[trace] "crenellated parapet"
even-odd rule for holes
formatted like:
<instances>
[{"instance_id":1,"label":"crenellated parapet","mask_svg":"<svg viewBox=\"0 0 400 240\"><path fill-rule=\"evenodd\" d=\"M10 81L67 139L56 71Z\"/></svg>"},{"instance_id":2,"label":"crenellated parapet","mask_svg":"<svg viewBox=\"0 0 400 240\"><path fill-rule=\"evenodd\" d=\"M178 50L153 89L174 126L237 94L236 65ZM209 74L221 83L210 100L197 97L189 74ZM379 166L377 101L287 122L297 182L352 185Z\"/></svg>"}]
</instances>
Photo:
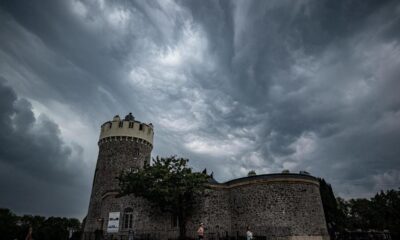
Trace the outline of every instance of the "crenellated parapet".
<instances>
[{"instance_id":1,"label":"crenellated parapet","mask_svg":"<svg viewBox=\"0 0 400 240\"><path fill-rule=\"evenodd\" d=\"M128 141L133 141L148 144L152 146L153 144L153 137L154 135L153 126L151 123L147 124L135 120L130 112L123 120L118 115L114 117L112 121L107 121L101 126L101 130L99 140L99 144L110 141L121 141L119 140Z\"/></svg>"}]
</instances>

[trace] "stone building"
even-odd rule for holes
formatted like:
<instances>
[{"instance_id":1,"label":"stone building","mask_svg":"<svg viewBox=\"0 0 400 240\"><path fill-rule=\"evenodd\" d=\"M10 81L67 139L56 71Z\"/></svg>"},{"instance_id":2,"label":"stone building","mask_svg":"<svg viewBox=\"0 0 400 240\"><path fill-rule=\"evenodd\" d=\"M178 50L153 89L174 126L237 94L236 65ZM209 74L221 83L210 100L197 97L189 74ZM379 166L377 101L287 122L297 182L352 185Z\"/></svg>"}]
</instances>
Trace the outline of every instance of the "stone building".
<instances>
[{"instance_id":1,"label":"stone building","mask_svg":"<svg viewBox=\"0 0 400 240\"><path fill-rule=\"evenodd\" d=\"M247 225L251 228L255 236L259 236L268 239L316 240L329 238L326 226L319 189L319 183L316 178L306 173L297 174L289 173L255 175L232 180L224 183L218 183L212 178L210 182L211 187L199 201L198 207L187 224L187 236L194 238L199 223L203 222L206 227L206 235L208 239L239 238L245 234ZM135 167L142 167L150 162L150 156L153 146L153 126L136 121L130 113L123 120L118 116L102 125L99 142L99 154L94 176L89 208L84 227L84 239L100 239L104 237L120 239L128 239L128 235L134 233L136 238L168 239L176 238L179 233L177 219L167 213L163 213L150 207L146 200L132 196L116 198L118 183L117 177L121 171ZM118 222L113 226L114 221Z\"/></svg>"}]
</instances>

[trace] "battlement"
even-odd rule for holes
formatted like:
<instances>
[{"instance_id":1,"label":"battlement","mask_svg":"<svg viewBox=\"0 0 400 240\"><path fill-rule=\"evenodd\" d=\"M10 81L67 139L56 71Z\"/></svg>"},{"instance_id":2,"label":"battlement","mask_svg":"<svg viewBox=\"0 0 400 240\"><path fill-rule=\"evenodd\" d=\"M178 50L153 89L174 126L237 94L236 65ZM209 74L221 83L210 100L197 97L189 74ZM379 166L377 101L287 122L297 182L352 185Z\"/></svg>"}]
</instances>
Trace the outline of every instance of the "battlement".
<instances>
[{"instance_id":1,"label":"battlement","mask_svg":"<svg viewBox=\"0 0 400 240\"><path fill-rule=\"evenodd\" d=\"M102 124L101 129L99 140L100 141L104 139L115 137L121 137L144 140L153 146L153 135L154 137L153 125L150 123L148 124L137 121L135 119L130 112L123 120L117 114L112 121L108 121Z\"/></svg>"}]
</instances>

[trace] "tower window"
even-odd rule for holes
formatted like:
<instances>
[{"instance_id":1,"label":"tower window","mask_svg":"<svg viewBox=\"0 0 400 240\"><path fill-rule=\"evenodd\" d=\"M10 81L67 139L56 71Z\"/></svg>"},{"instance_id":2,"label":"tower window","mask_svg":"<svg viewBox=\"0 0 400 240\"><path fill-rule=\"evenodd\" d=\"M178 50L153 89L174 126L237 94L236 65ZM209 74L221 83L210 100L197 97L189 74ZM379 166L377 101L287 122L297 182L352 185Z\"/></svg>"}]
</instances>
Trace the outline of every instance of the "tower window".
<instances>
[{"instance_id":1,"label":"tower window","mask_svg":"<svg viewBox=\"0 0 400 240\"><path fill-rule=\"evenodd\" d=\"M139 126L139 130L143 130L143 124L140 124Z\"/></svg>"},{"instance_id":2,"label":"tower window","mask_svg":"<svg viewBox=\"0 0 400 240\"><path fill-rule=\"evenodd\" d=\"M129 122L129 128L133 128L134 124L134 122Z\"/></svg>"},{"instance_id":3,"label":"tower window","mask_svg":"<svg viewBox=\"0 0 400 240\"><path fill-rule=\"evenodd\" d=\"M122 128L123 126L123 121L120 121L119 124L119 128Z\"/></svg>"},{"instance_id":4,"label":"tower window","mask_svg":"<svg viewBox=\"0 0 400 240\"><path fill-rule=\"evenodd\" d=\"M124 211L123 225L125 229L131 229L133 226L133 209L131 208L126 208Z\"/></svg>"},{"instance_id":5,"label":"tower window","mask_svg":"<svg viewBox=\"0 0 400 240\"><path fill-rule=\"evenodd\" d=\"M109 128L112 128L112 123L109 123Z\"/></svg>"},{"instance_id":6,"label":"tower window","mask_svg":"<svg viewBox=\"0 0 400 240\"><path fill-rule=\"evenodd\" d=\"M134 156L139 156L139 148L135 148L134 151Z\"/></svg>"}]
</instances>

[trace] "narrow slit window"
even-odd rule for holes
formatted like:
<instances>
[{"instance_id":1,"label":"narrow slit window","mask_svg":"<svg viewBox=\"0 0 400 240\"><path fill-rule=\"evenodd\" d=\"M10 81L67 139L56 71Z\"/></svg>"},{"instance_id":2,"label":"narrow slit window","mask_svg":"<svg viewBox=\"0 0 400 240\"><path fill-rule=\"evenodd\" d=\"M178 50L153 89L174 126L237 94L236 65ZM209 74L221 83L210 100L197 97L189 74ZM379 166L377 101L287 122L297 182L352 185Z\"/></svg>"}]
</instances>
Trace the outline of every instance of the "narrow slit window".
<instances>
[{"instance_id":1,"label":"narrow slit window","mask_svg":"<svg viewBox=\"0 0 400 240\"><path fill-rule=\"evenodd\" d=\"M135 148L134 151L134 156L139 156L139 148Z\"/></svg>"},{"instance_id":2,"label":"narrow slit window","mask_svg":"<svg viewBox=\"0 0 400 240\"><path fill-rule=\"evenodd\" d=\"M119 124L119 128L122 128L123 126L123 121L120 121Z\"/></svg>"}]
</instances>

